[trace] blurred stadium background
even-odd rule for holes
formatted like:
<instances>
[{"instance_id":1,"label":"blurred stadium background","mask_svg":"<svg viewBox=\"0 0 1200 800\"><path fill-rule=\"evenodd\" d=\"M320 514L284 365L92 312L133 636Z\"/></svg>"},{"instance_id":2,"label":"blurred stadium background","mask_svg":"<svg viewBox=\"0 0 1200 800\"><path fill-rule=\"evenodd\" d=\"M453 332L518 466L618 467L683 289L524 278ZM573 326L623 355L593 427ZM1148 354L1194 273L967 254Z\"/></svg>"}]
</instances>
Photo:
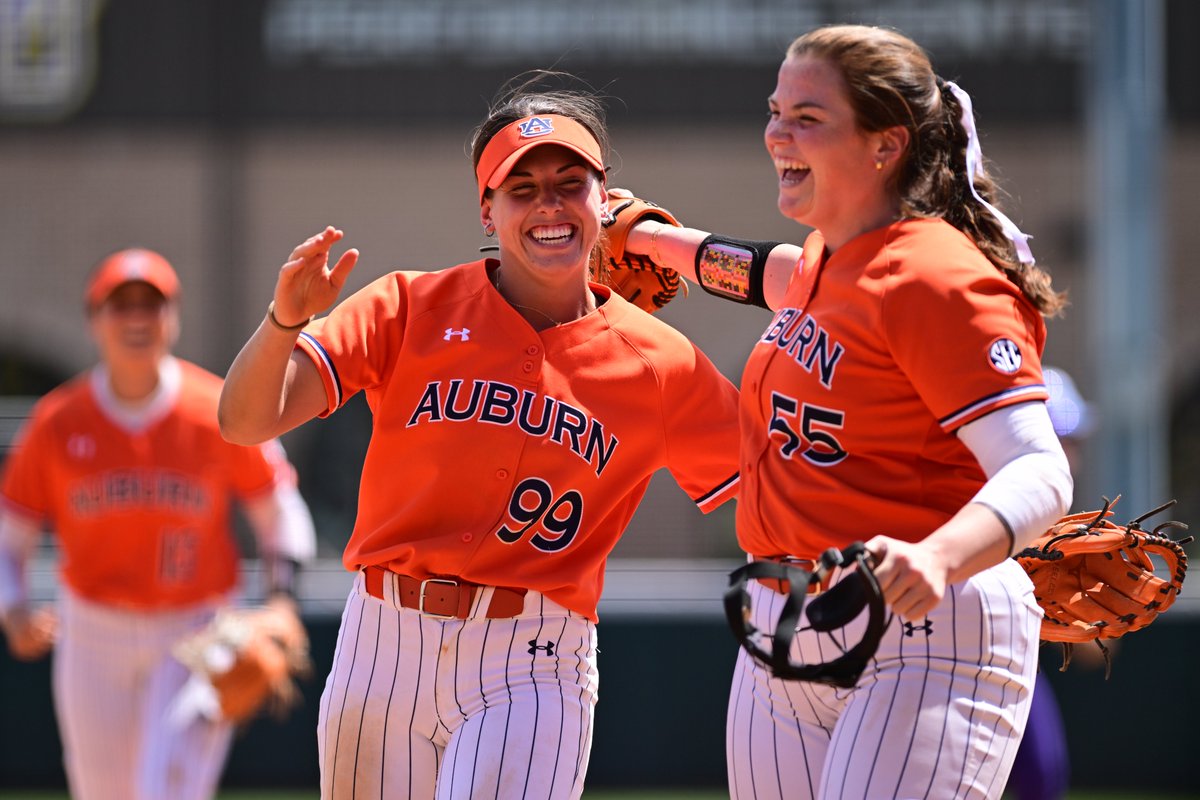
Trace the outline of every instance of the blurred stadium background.
<instances>
[{"instance_id":1,"label":"blurred stadium background","mask_svg":"<svg viewBox=\"0 0 1200 800\"><path fill-rule=\"evenodd\" d=\"M1200 286L1196 188L1200 181L1199 3L1187 0L621 0L585 6L549 0L0 0L0 447L7 444L35 397L93 362L81 309L83 278L102 255L125 246L144 245L167 254L185 282L181 355L221 374L264 312L277 268L295 242L331 223L364 253L347 292L394 268L430 269L475 259L482 244L466 142L497 88L516 72L544 66L572 71L608 97L615 152L610 182L662 203L696 227L801 242L804 232L776 212L773 170L760 145L766 98L786 43L806 29L833 21L894 25L927 47L939 71L972 92L987 154L1010 193L1009 209L1074 305L1051 325L1046 361L1072 373L1097 420L1077 472L1077 509L1120 491L1129 517L1174 496L1178 520L1200 520ZM718 608L726 572L739 562L730 509L703 518L667 476L659 476L615 555L601 611L604 683L589 783L600 790L637 786L722 787L725 683L735 653ZM1200 632L1200 595L1194 578L1181 604L1154 627L1123 642L1112 680L1078 669L1059 676L1057 652L1045 660L1064 705L1077 787L1114 786L1111 769L1130 743L1111 734L1109 709L1123 704L1131 730L1155 730L1163 761L1136 778L1138 788L1200 797L1200 782L1184 752L1200 713L1200 692L1188 669ZM323 677L348 580L336 561L353 522L359 462L370 426L365 404L359 398L333 418L308 424L285 439L318 524L323 562L305 581L305 607ZM45 665L14 664L0 653L0 789L63 785ZM261 720L239 738L226 773L226 787L315 787L316 682L306 688L307 707L286 723ZM769 315L694 293L663 311L733 379ZM1173 694L1132 708L1127 699L1150 674ZM48 547L33 578L39 597L53 597L53 553Z\"/></svg>"}]
</instances>

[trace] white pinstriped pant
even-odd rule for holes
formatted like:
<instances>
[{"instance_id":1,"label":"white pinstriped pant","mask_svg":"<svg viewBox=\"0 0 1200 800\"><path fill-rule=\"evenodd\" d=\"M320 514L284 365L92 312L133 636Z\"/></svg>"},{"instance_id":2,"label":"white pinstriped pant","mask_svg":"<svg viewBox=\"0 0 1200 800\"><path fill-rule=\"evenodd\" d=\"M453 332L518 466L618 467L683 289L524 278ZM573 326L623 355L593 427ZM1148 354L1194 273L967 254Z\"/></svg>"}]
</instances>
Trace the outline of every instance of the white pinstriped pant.
<instances>
[{"instance_id":1,"label":"white pinstriped pant","mask_svg":"<svg viewBox=\"0 0 1200 800\"><path fill-rule=\"evenodd\" d=\"M854 689L846 690L809 682L776 680L742 651L738 654L728 711L726 746L731 798L738 800L860 800L864 798L1000 798L1028 718L1036 671L1041 613L1024 570L1011 559L948 588L944 601L925 620L909 626L894 617L885 633L877 653ZM770 632L786 597L751 581L752 625ZM815 664L840 655L827 634L798 633L792 649L793 661ZM864 614L845 630L843 642L856 643L866 618Z\"/></svg>"},{"instance_id":2,"label":"white pinstriped pant","mask_svg":"<svg viewBox=\"0 0 1200 800\"><path fill-rule=\"evenodd\" d=\"M74 800L206 800L214 796L231 740L232 725L197 719L182 727L169 719L169 707L188 678L188 670L169 653L173 644L207 624L214 616L216 604L162 612L142 612L113 608L83 600L64 588L59 604L62 625L52 668L55 706L71 793Z\"/></svg>"},{"instance_id":3,"label":"white pinstriped pant","mask_svg":"<svg viewBox=\"0 0 1200 800\"><path fill-rule=\"evenodd\" d=\"M487 619L484 615L492 590L479 591L472 619L442 620L388 604L366 594L359 574L344 611L332 668L321 700L318 731L322 799L351 800L498 798L577 798L581 795L590 752L598 683L595 624L532 591L525 596L525 611L515 619Z\"/></svg>"}]
</instances>

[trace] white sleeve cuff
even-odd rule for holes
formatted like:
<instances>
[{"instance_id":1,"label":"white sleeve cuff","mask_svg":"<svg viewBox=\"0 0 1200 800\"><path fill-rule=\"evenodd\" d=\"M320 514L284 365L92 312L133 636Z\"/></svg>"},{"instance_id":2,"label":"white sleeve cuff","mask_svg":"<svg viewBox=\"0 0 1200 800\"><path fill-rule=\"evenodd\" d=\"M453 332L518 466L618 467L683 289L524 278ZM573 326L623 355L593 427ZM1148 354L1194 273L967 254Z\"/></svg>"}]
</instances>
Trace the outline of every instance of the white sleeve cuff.
<instances>
[{"instance_id":1,"label":"white sleeve cuff","mask_svg":"<svg viewBox=\"0 0 1200 800\"><path fill-rule=\"evenodd\" d=\"M288 481L281 481L273 490L244 504L245 514L256 536L260 552L264 556L284 558L303 563L312 560L316 553L316 541L314 524L309 510L295 485Z\"/></svg>"},{"instance_id":2,"label":"white sleeve cuff","mask_svg":"<svg viewBox=\"0 0 1200 800\"><path fill-rule=\"evenodd\" d=\"M1039 401L1002 408L963 426L958 431L959 438L975 456L989 479L972 500L993 510L1008 526L1014 538L1014 550L1019 551L1068 512L1072 498L1073 483L1067 458L1057 437L1044 403Z\"/></svg>"},{"instance_id":3,"label":"white sleeve cuff","mask_svg":"<svg viewBox=\"0 0 1200 800\"><path fill-rule=\"evenodd\" d=\"M36 521L9 511L0 510L0 614L18 605L26 604L29 600L26 573L26 565L36 545L41 532L41 527Z\"/></svg>"}]
</instances>

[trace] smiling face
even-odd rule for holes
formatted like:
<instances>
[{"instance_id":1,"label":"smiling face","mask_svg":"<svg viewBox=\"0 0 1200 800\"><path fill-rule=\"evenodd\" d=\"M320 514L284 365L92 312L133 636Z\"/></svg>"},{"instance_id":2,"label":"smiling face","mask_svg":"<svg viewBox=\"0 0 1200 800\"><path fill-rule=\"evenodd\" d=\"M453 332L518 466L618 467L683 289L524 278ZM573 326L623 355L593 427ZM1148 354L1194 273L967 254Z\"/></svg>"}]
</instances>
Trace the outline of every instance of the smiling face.
<instances>
[{"instance_id":1,"label":"smiling face","mask_svg":"<svg viewBox=\"0 0 1200 800\"><path fill-rule=\"evenodd\" d=\"M543 284L586 276L589 257L600 233L600 217L606 205L605 183L581 156L564 147L548 144L531 149L519 160L501 184L484 198L481 207L481 222L495 227L501 254L502 270L506 276L524 274Z\"/></svg>"},{"instance_id":2,"label":"smiling face","mask_svg":"<svg viewBox=\"0 0 1200 800\"><path fill-rule=\"evenodd\" d=\"M160 360L169 353L178 332L178 314L176 306L151 285L142 281L131 281L120 285L92 312L90 321L93 336L103 361L113 367L156 369Z\"/></svg>"},{"instance_id":3,"label":"smiling face","mask_svg":"<svg viewBox=\"0 0 1200 800\"><path fill-rule=\"evenodd\" d=\"M859 129L843 76L828 60L807 55L785 59L779 71L777 85L769 100L770 117L763 138L778 173L778 207L786 217L820 230L832 250L862 232L887 224L898 215L899 202L887 182L908 139L902 128L876 133Z\"/></svg>"}]
</instances>

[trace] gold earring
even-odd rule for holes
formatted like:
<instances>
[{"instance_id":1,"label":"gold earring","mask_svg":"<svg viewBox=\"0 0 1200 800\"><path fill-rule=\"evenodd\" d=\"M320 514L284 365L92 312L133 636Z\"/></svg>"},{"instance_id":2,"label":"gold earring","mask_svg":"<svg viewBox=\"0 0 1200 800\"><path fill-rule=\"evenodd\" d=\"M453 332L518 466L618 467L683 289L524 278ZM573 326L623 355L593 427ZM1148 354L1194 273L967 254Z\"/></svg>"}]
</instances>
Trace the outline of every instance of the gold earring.
<instances>
[{"instance_id":1,"label":"gold earring","mask_svg":"<svg viewBox=\"0 0 1200 800\"><path fill-rule=\"evenodd\" d=\"M875 166L877 171L881 171L883 167L883 161L881 160L875 162Z\"/></svg>"}]
</instances>

